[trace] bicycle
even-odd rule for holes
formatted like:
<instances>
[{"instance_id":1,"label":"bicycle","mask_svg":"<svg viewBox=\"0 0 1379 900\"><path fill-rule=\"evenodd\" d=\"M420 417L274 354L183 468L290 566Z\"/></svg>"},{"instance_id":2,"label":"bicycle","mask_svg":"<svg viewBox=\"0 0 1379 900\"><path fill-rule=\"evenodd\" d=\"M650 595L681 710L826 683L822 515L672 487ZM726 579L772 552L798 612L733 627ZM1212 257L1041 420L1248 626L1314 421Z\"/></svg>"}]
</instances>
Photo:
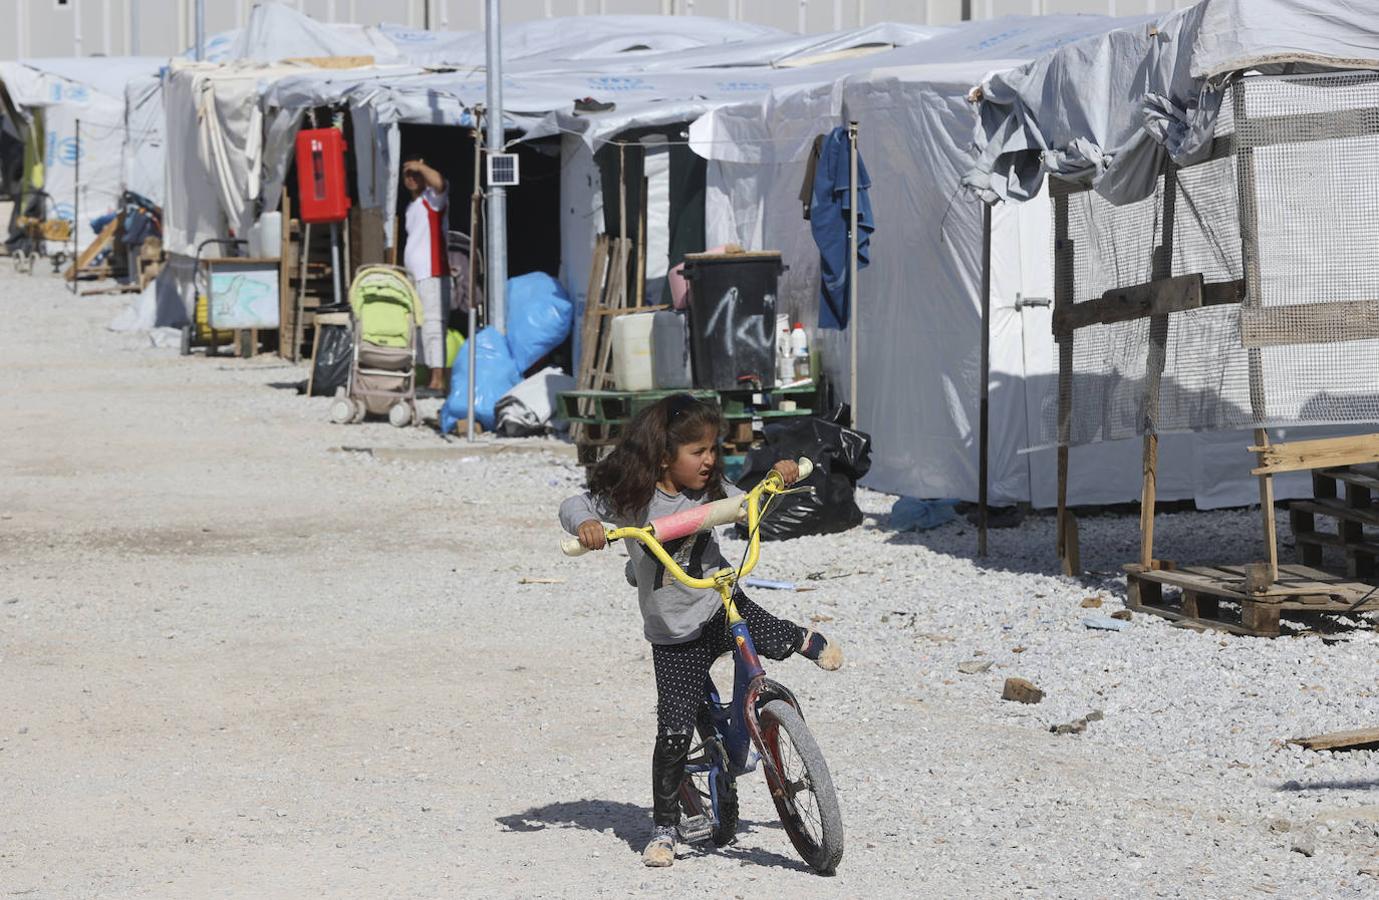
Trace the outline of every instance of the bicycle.
<instances>
[{"instance_id":1,"label":"bicycle","mask_svg":"<svg viewBox=\"0 0 1379 900\"><path fill-rule=\"evenodd\" d=\"M653 520L648 526L607 529L608 542L625 539L639 540L676 580L691 588L715 589L721 597L734 641L735 676L731 701L723 703L710 677L698 718L699 746L692 747L681 792L680 838L688 844L709 841L722 848L733 840L739 816L735 779L755 770L759 761L782 824L799 856L821 875L834 873L843 853L843 828L840 808L828 766L806 723L798 700L788 688L768 678L756 652L745 620L739 615L734 599L737 584L757 566L760 554L759 526L774 497L804 489L788 489L779 473L772 471L752 491ZM741 566L722 570L706 578L694 578L683 570L661 544L665 542L745 520L750 539ZM577 557L587 552L575 537L561 542L562 553ZM808 459L799 460L801 482L814 468Z\"/></svg>"}]
</instances>

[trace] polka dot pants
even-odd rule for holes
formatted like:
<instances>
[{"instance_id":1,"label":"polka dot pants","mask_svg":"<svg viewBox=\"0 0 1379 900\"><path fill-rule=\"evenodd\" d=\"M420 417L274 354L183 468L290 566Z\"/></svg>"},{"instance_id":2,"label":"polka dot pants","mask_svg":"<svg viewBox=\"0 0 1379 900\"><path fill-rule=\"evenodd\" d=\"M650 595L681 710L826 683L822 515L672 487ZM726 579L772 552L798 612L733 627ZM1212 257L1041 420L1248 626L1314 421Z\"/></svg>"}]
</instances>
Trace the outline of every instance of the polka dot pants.
<instances>
[{"instance_id":1,"label":"polka dot pants","mask_svg":"<svg viewBox=\"0 0 1379 900\"><path fill-rule=\"evenodd\" d=\"M712 663L720 656L732 651L734 642L727 623L725 610L721 606L696 639L678 644L652 644L652 655L657 691L657 734L688 734L693 732L698 711L705 698L705 686ZM805 631L798 625L771 615L740 592L734 597L739 613L745 620L755 648L760 655L775 660L784 660L800 647Z\"/></svg>"},{"instance_id":2,"label":"polka dot pants","mask_svg":"<svg viewBox=\"0 0 1379 900\"><path fill-rule=\"evenodd\" d=\"M679 787L684 778L686 760L699 709L705 698L705 689L712 663L720 656L733 650L734 642L726 620L726 611L720 607L696 639L678 644L652 644L652 655L658 696L657 715L658 728L652 763L653 789L653 820L657 826L672 826L678 823L680 815ZM777 660L785 659L800 647L806 631L794 623L772 616L738 591L735 600L739 612L746 622L754 645L760 655Z\"/></svg>"}]
</instances>

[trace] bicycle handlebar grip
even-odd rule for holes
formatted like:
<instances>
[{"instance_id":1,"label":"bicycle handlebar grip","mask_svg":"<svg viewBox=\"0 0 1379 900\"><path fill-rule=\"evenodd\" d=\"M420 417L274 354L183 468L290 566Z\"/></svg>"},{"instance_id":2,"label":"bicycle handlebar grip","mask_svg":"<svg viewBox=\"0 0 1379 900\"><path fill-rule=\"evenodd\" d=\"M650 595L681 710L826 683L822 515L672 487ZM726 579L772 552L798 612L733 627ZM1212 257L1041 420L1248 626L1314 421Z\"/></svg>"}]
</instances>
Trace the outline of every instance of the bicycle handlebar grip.
<instances>
[{"instance_id":1,"label":"bicycle handlebar grip","mask_svg":"<svg viewBox=\"0 0 1379 900\"><path fill-rule=\"evenodd\" d=\"M812 461L805 457L801 457L797 462L799 472L798 481L802 481L806 479L812 474L814 467Z\"/></svg>"},{"instance_id":2,"label":"bicycle handlebar grip","mask_svg":"<svg viewBox=\"0 0 1379 900\"><path fill-rule=\"evenodd\" d=\"M580 542L577 537L572 537L561 540L560 544L561 552L568 557L579 557L589 552Z\"/></svg>"}]
</instances>

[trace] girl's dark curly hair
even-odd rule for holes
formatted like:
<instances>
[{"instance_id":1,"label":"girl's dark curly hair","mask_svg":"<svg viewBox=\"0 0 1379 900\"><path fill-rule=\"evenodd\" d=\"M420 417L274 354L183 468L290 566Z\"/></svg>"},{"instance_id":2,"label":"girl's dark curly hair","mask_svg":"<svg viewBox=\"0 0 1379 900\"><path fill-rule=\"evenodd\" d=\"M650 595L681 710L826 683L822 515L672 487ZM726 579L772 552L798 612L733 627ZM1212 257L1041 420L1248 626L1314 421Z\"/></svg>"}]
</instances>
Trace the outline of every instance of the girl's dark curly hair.
<instances>
[{"instance_id":1,"label":"girl's dark curly hair","mask_svg":"<svg viewBox=\"0 0 1379 900\"><path fill-rule=\"evenodd\" d=\"M700 440L709 428L718 436L725 426L719 409L688 394L680 394L665 398L640 412L632 419L614 450L596 465L589 478L589 493L605 500L617 516L630 521L639 520L644 514L654 494L662 468L668 459L673 459L681 446ZM724 497L722 458L721 452L716 457L704 492L710 500Z\"/></svg>"}]
</instances>

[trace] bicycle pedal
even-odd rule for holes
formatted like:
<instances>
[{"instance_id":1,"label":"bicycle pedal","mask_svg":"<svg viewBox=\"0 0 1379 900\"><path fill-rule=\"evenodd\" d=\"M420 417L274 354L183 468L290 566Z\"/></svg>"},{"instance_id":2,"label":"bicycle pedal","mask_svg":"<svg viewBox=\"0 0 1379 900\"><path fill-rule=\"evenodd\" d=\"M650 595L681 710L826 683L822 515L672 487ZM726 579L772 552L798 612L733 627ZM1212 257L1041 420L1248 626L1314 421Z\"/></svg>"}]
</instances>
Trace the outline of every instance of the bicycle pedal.
<instances>
[{"instance_id":1,"label":"bicycle pedal","mask_svg":"<svg viewBox=\"0 0 1379 900\"><path fill-rule=\"evenodd\" d=\"M692 817L683 817L679 825L679 834L680 840L686 843L695 843L709 839L712 834L713 826L708 817L701 815Z\"/></svg>"}]
</instances>

